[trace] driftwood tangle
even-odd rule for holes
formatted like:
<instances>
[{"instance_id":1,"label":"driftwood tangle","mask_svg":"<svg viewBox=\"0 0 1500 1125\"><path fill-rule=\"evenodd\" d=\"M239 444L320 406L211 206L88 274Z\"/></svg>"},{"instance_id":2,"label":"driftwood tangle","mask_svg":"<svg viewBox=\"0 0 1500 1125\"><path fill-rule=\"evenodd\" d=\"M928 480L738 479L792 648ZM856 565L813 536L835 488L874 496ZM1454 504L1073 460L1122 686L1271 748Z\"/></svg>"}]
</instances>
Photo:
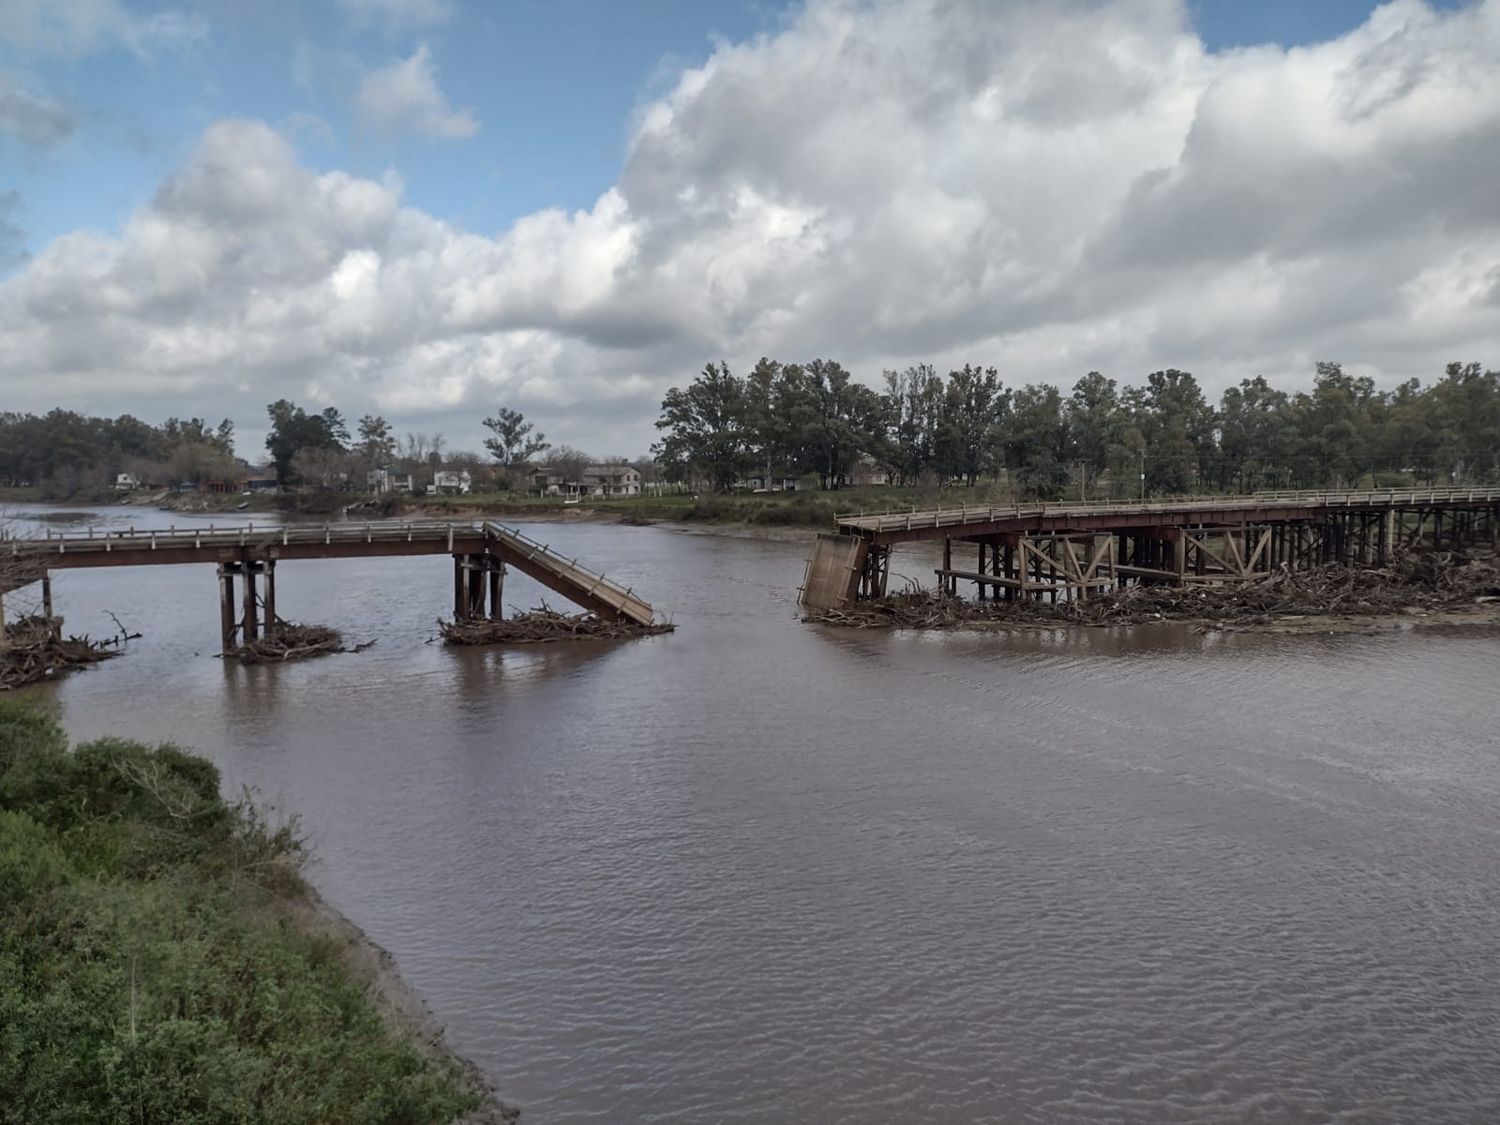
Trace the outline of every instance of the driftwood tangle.
<instances>
[{"instance_id":1,"label":"driftwood tangle","mask_svg":"<svg viewBox=\"0 0 1500 1125\"><path fill-rule=\"evenodd\" d=\"M565 614L543 607L504 619L477 619L437 622L444 643L453 645L528 644L575 640L632 638L669 632L675 628L673 624L657 623L646 625L625 621L609 621L591 614Z\"/></svg>"},{"instance_id":2,"label":"driftwood tangle","mask_svg":"<svg viewBox=\"0 0 1500 1125\"><path fill-rule=\"evenodd\" d=\"M1136 585L1081 600L1059 601L973 602L923 589L858 603L847 608L807 614L805 620L848 627L942 629L981 623L1112 625L1177 620L1260 626L1279 618L1301 615L1352 617L1395 615L1408 611L1452 608L1500 597L1500 568L1495 557L1473 557L1446 551L1413 551L1395 559L1389 566L1370 570L1334 564L1303 571L1279 569L1259 580L1214 586Z\"/></svg>"},{"instance_id":3,"label":"driftwood tangle","mask_svg":"<svg viewBox=\"0 0 1500 1125\"><path fill-rule=\"evenodd\" d=\"M283 663L337 653L355 653L363 651L374 644L374 640L346 647L340 632L328 626L291 623L277 617L275 627L263 636L240 646L231 655L243 664Z\"/></svg>"},{"instance_id":4,"label":"driftwood tangle","mask_svg":"<svg viewBox=\"0 0 1500 1125\"><path fill-rule=\"evenodd\" d=\"M5 646L0 651L0 690L10 690L47 679L74 669L91 666L118 655L118 646L141 635L122 632L119 636L96 642L88 637L62 636L60 630L61 620L37 614L20 618L5 626Z\"/></svg>"}]
</instances>

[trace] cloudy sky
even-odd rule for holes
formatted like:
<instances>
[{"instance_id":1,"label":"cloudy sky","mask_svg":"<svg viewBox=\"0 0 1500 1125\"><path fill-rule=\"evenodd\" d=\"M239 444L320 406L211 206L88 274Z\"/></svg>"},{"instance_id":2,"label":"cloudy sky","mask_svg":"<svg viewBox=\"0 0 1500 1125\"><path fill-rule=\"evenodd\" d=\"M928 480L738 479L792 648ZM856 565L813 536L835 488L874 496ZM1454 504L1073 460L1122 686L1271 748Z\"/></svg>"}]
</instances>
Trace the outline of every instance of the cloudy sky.
<instances>
[{"instance_id":1,"label":"cloudy sky","mask_svg":"<svg viewBox=\"0 0 1500 1125\"><path fill-rule=\"evenodd\" d=\"M452 448L478 448L481 417L501 404L523 409L550 437L600 454L645 452L662 393L714 360L838 358L865 381L912 362L996 364L1009 382L1072 382L1092 368L1128 383L1166 365L1193 370L1210 391L1259 373L1288 388L1307 384L1314 361L1333 358L1384 383L1436 375L1454 358L1500 365L1500 0L1443 3L1274 0L719 0L516 0L506 4L436 0L0 0L0 409L233 417L246 455L258 454L269 400L387 415L399 431L443 432Z\"/></svg>"}]
</instances>

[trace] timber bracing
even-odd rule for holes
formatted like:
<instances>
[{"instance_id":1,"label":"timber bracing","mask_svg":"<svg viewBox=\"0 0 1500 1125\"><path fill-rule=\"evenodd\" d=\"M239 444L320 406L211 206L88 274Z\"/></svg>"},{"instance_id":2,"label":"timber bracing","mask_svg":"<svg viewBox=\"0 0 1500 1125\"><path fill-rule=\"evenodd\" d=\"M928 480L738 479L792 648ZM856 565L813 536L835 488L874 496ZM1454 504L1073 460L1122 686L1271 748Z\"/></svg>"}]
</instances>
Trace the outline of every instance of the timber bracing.
<instances>
[{"instance_id":1,"label":"timber bracing","mask_svg":"<svg viewBox=\"0 0 1500 1125\"><path fill-rule=\"evenodd\" d=\"M1098 591L1135 583L1235 582L1255 579L1280 569L1297 570L1334 563L1352 566L1380 566L1398 551L1420 544L1445 549L1500 544L1500 489L1267 494L1135 503L1013 505L838 516L839 532L863 541L869 549L858 594L868 597L883 593L890 548L901 541L941 540L944 558L936 573L940 590L955 594L960 584L973 584L978 597L1086 598ZM972 543L978 559L973 570L955 561L955 550Z\"/></svg>"}]
</instances>

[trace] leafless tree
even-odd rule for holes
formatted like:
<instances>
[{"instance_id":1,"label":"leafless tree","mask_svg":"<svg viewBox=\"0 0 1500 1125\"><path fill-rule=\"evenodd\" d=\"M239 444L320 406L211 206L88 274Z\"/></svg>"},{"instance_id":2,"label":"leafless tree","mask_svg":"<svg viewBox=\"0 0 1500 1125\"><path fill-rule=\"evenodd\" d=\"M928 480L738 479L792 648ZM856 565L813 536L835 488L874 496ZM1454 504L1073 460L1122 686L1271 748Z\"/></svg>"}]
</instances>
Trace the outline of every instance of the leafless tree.
<instances>
[{"instance_id":1,"label":"leafless tree","mask_svg":"<svg viewBox=\"0 0 1500 1125\"><path fill-rule=\"evenodd\" d=\"M548 467L552 473L563 476L565 481L575 483L581 481L588 466L593 463L589 455L571 446L561 445L553 450L548 460Z\"/></svg>"}]
</instances>

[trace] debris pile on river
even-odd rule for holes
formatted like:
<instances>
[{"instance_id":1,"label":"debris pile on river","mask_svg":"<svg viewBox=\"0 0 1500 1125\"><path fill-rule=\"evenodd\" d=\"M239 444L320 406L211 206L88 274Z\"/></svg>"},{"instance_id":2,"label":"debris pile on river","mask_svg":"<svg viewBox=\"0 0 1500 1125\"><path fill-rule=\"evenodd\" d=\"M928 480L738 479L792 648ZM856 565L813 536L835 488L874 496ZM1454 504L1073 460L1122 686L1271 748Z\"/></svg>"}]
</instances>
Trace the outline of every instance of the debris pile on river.
<instances>
[{"instance_id":1,"label":"debris pile on river","mask_svg":"<svg viewBox=\"0 0 1500 1125\"><path fill-rule=\"evenodd\" d=\"M351 649L344 647L342 633L328 626L278 622L277 627L264 636L239 647L233 655L242 664L282 663L324 655L353 651L361 651L374 642L358 645Z\"/></svg>"},{"instance_id":2,"label":"debris pile on river","mask_svg":"<svg viewBox=\"0 0 1500 1125\"><path fill-rule=\"evenodd\" d=\"M527 644L574 640L618 639L660 634L672 631L676 626L666 623L641 624L623 621L610 621L591 614L565 614L543 607L500 620L469 620L437 623L444 642L453 645Z\"/></svg>"},{"instance_id":3,"label":"debris pile on river","mask_svg":"<svg viewBox=\"0 0 1500 1125\"><path fill-rule=\"evenodd\" d=\"M91 666L118 655L118 646L140 634L127 635L123 629L118 637L96 642L88 637L61 637L60 619L48 620L40 614L26 616L6 625L4 631L4 647L0 651L0 690L11 690L76 669Z\"/></svg>"},{"instance_id":4,"label":"debris pile on river","mask_svg":"<svg viewBox=\"0 0 1500 1125\"><path fill-rule=\"evenodd\" d=\"M1055 605L1037 599L977 602L920 589L835 610L812 612L804 620L858 628L943 629L985 624L1052 624L1110 625L1172 620L1255 626L1295 617L1372 617L1457 608L1500 599L1500 567L1494 557L1474 557L1451 552L1411 551L1382 568L1350 568L1336 563L1300 572L1282 568L1262 578L1237 583L1170 585L1137 585Z\"/></svg>"}]
</instances>

